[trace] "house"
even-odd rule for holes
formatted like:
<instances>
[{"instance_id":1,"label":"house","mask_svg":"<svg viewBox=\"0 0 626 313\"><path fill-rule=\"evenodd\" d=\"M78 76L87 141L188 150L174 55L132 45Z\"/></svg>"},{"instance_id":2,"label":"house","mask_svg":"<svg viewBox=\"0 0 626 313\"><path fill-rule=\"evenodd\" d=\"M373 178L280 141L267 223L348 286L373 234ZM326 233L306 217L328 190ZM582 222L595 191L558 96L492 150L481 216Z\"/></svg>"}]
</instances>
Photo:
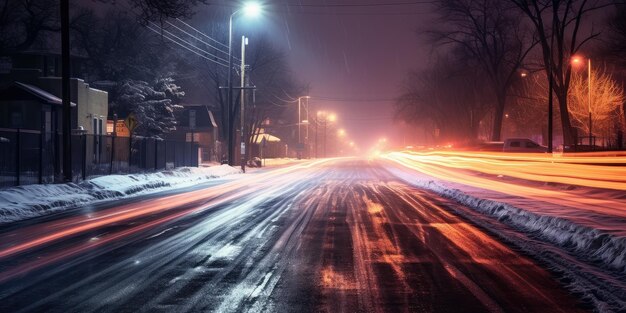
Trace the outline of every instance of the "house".
<instances>
[{"instance_id":1,"label":"house","mask_svg":"<svg viewBox=\"0 0 626 313\"><path fill-rule=\"evenodd\" d=\"M15 111L15 116L19 115L17 111L39 112L41 110L34 110L31 104L19 110L15 109L20 102L13 101L11 97L15 96L16 89L30 89L35 88L57 98L61 97L60 54L36 51L27 51L0 56L0 90L12 90L2 98L3 112L11 114L11 112L4 112L10 109ZM108 93L91 87L83 79L74 78L70 79L70 101L76 104L72 110L71 128L83 130L88 134L100 135L105 133L106 119L108 112ZM82 58L73 55L71 68L73 76L78 75L81 71ZM42 120L39 116L28 115L31 124L35 120Z\"/></svg>"},{"instance_id":2,"label":"house","mask_svg":"<svg viewBox=\"0 0 626 313\"><path fill-rule=\"evenodd\" d=\"M219 156L218 127L213 114L206 105L196 104L182 104L183 109L177 113L177 123L176 130L166 134L166 138L171 140L197 143L200 147L199 152L199 157L200 163L204 162L217 161Z\"/></svg>"},{"instance_id":3,"label":"house","mask_svg":"<svg viewBox=\"0 0 626 313\"><path fill-rule=\"evenodd\" d=\"M0 91L0 128L39 131L46 133L61 132L62 110L62 102L60 98L36 86L19 82L15 82L12 86ZM74 111L76 106L73 101L71 105Z\"/></svg>"},{"instance_id":4,"label":"house","mask_svg":"<svg viewBox=\"0 0 626 313\"><path fill-rule=\"evenodd\" d=\"M3 143L2 150L12 152L0 156L0 170L4 173L15 172L16 182L8 182L9 185L39 182L52 182L56 176L60 178L62 153L61 144L61 136L63 128L63 108L61 98L61 78L54 76L59 74L59 55L28 53L20 53L0 58L0 136ZM108 112L108 93L91 87L81 79L71 78L70 83L71 117L70 124L72 131L81 134L93 135L92 153L83 153L86 162L91 162L97 159L103 148L100 135L105 134L106 120ZM72 138L73 146L80 146L80 140Z\"/></svg>"}]
</instances>

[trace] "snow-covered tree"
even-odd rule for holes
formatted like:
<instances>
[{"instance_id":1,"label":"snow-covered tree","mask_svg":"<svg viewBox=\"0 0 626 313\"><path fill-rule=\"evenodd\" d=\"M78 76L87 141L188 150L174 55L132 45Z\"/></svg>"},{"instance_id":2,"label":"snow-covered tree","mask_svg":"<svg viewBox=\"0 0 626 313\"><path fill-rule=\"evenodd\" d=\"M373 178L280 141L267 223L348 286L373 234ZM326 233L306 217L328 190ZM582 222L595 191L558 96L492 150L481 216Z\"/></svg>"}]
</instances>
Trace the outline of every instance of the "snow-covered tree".
<instances>
[{"instance_id":1,"label":"snow-covered tree","mask_svg":"<svg viewBox=\"0 0 626 313\"><path fill-rule=\"evenodd\" d=\"M184 95L184 92L174 82L172 78L160 78L152 85L145 81L129 80L125 80L118 86L116 99L113 105L114 110L119 114L126 115L133 113L138 121L138 126L134 131L136 135L149 136L158 136L174 130L176 126L175 111L183 107L178 104Z\"/></svg>"}]
</instances>

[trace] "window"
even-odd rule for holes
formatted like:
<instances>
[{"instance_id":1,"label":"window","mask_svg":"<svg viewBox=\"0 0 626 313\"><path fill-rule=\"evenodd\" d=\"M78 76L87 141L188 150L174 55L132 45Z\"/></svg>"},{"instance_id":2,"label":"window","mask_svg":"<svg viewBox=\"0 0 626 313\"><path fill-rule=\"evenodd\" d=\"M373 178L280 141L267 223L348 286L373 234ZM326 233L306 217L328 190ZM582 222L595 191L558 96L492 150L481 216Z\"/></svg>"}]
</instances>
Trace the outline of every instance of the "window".
<instances>
[{"instance_id":1,"label":"window","mask_svg":"<svg viewBox=\"0 0 626 313\"><path fill-rule=\"evenodd\" d=\"M537 148L539 145L533 142L526 142L526 147L529 148Z\"/></svg>"},{"instance_id":2,"label":"window","mask_svg":"<svg viewBox=\"0 0 626 313\"><path fill-rule=\"evenodd\" d=\"M510 143L510 147L520 147L520 142L518 141L513 141Z\"/></svg>"}]
</instances>

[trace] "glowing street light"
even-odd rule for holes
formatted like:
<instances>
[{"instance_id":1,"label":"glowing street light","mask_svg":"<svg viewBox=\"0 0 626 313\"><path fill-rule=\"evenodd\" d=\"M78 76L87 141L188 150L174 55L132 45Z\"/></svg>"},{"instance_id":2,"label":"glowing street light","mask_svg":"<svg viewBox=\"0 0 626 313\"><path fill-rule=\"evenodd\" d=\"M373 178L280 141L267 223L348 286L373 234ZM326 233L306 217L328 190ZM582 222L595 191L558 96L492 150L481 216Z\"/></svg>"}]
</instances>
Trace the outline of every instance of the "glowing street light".
<instances>
[{"instance_id":1,"label":"glowing street light","mask_svg":"<svg viewBox=\"0 0 626 313\"><path fill-rule=\"evenodd\" d=\"M331 113L330 115L329 113L328 120L331 122L335 122L337 119L337 115L333 113Z\"/></svg>"},{"instance_id":2,"label":"glowing street light","mask_svg":"<svg viewBox=\"0 0 626 313\"><path fill-rule=\"evenodd\" d=\"M227 78L228 88L228 92L227 96L229 117L228 116L229 125L227 126L228 136L228 165L234 165L234 142L235 138L234 133L234 125L230 125L230 121L233 120L230 115L232 111L233 103L233 97L232 93L233 89L232 72L232 67L233 60L232 47L233 25L233 18L236 14L241 13L248 17L255 17L261 14L261 8L259 4L254 2L248 2L241 8L235 11L230 15L229 20L228 60L228 73Z\"/></svg>"},{"instance_id":3,"label":"glowing street light","mask_svg":"<svg viewBox=\"0 0 626 313\"><path fill-rule=\"evenodd\" d=\"M262 8L260 4L255 2L249 2L244 5L243 9L242 9L245 15L249 17L257 17L261 14Z\"/></svg>"}]
</instances>

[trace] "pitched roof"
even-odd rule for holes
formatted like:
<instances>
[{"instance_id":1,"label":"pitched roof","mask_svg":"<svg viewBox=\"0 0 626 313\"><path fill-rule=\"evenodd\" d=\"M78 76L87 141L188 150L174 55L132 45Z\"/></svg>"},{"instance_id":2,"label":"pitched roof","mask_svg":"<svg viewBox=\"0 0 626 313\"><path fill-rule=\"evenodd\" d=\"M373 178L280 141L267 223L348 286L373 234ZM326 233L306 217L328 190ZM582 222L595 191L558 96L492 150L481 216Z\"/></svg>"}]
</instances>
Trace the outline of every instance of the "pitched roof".
<instances>
[{"instance_id":1,"label":"pitched roof","mask_svg":"<svg viewBox=\"0 0 626 313\"><path fill-rule=\"evenodd\" d=\"M62 100L54 95L35 86L28 84L18 82L14 82L16 86L25 91L45 102L49 104L62 105ZM71 102L72 107L76 106L76 103Z\"/></svg>"}]
</instances>

